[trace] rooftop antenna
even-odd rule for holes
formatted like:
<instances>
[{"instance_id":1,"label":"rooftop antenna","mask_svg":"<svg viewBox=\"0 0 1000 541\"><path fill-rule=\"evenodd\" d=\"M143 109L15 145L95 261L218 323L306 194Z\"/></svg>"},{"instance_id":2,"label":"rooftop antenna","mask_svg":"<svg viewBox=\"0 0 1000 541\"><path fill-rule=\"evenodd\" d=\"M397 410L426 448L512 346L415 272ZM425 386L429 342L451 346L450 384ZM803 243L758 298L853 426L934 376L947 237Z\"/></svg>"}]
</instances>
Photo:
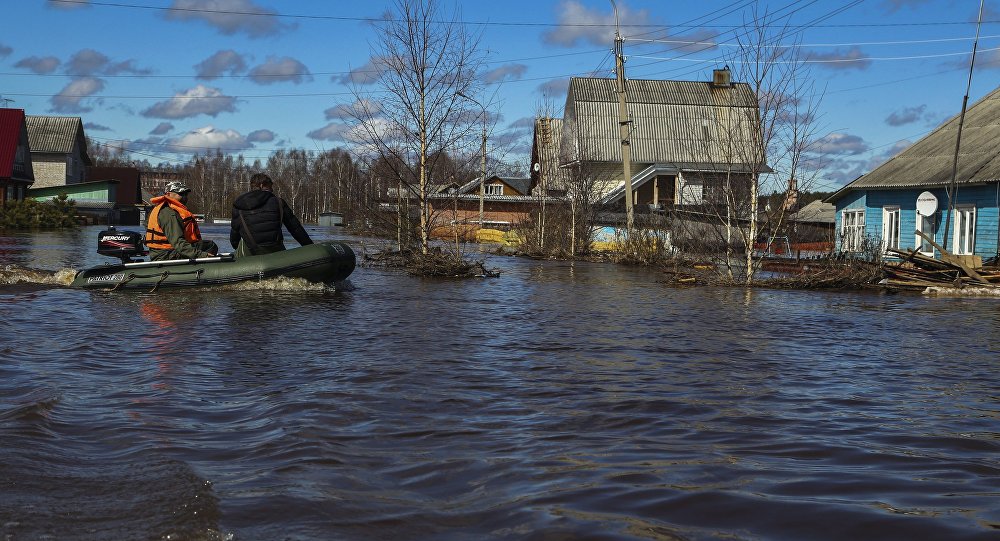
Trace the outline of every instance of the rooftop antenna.
<instances>
[{"instance_id":1,"label":"rooftop antenna","mask_svg":"<svg viewBox=\"0 0 1000 541\"><path fill-rule=\"evenodd\" d=\"M4 102L3 103L3 108L7 108L10 103L16 101L12 99L0 97L0 101Z\"/></svg>"},{"instance_id":2,"label":"rooftop antenna","mask_svg":"<svg viewBox=\"0 0 1000 541\"><path fill-rule=\"evenodd\" d=\"M948 211L943 238L943 247L947 249L949 232L952 216L955 210L955 203L954 201L957 197L957 175L960 145L962 132L972 80L975 60L983 13L984 0L981 0L977 25L977 29L972 52L967 87L962 106L957 133L955 152L953 160L953 164L952 177L946 191L948 199Z\"/></svg>"}]
</instances>

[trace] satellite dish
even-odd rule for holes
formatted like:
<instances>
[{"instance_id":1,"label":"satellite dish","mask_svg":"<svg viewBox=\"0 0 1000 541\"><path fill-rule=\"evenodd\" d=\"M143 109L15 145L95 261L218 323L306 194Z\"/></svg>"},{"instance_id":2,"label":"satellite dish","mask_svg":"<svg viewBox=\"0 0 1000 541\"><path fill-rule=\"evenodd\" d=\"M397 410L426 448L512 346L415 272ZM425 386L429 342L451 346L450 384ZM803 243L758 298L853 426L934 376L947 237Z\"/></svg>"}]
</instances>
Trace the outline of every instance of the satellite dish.
<instances>
[{"instance_id":1,"label":"satellite dish","mask_svg":"<svg viewBox=\"0 0 1000 541\"><path fill-rule=\"evenodd\" d=\"M536 162L533 166L533 169L535 172L539 172L540 170L540 164Z\"/></svg>"},{"instance_id":2,"label":"satellite dish","mask_svg":"<svg viewBox=\"0 0 1000 541\"><path fill-rule=\"evenodd\" d=\"M916 201L916 212L922 216L927 217L934 215L938 208L938 199L934 194L928 191L923 191L918 197Z\"/></svg>"}]
</instances>

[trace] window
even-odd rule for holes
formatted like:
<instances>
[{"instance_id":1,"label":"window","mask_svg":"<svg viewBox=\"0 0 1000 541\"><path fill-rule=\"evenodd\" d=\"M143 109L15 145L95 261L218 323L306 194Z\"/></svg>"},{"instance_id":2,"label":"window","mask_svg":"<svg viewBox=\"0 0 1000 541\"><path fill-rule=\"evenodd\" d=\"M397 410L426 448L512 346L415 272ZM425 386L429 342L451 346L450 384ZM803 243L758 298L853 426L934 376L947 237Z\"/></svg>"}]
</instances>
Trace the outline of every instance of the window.
<instances>
[{"instance_id":1,"label":"window","mask_svg":"<svg viewBox=\"0 0 1000 541\"><path fill-rule=\"evenodd\" d=\"M883 250L895 249L899 249L900 233L900 211L899 207L883 207L883 214L882 237Z\"/></svg>"},{"instance_id":2,"label":"window","mask_svg":"<svg viewBox=\"0 0 1000 541\"><path fill-rule=\"evenodd\" d=\"M975 207L959 207L955 209L955 220L954 243L953 252L957 255L969 255L974 254L975 242L976 211Z\"/></svg>"},{"instance_id":3,"label":"window","mask_svg":"<svg viewBox=\"0 0 1000 541\"><path fill-rule=\"evenodd\" d=\"M704 203L703 194L703 182L699 179L682 179L680 199L682 205L696 205Z\"/></svg>"},{"instance_id":4,"label":"window","mask_svg":"<svg viewBox=\"0 0 1000 541\"><path fill-rule=\"evenodd\" d=\"M489 195L493 196L494 195L499 196L503 195L503 184L490 184L485 186L485 195Z\"/></svg>"},{"instance_id":5,"label":"window","mask_svg":"<svg viewBox=\"0 0 1000 541\"><path fill-rule=\"evenodd\" d=\"M865 211L861 209L845 210L842 213L842 219L841 250L847 252L859 252L862 248L862 241L865 235Z\"/></svg>"},{"instance_id":6,"label":"window","mask_svg":"<svg viewBox=\"0 0 1000 541\"><path fill-rule=\"evenodd\" d=\"M932 239L935 237L935 231L937 227L937 217L936 213L929 216L924 216L918 213L916 213L916 221L917 231L925 234ZM930 256L934 256L934 249L930 241L919 235L915 235L915 245L919 253Z\"/></svg>"}]
</instances>

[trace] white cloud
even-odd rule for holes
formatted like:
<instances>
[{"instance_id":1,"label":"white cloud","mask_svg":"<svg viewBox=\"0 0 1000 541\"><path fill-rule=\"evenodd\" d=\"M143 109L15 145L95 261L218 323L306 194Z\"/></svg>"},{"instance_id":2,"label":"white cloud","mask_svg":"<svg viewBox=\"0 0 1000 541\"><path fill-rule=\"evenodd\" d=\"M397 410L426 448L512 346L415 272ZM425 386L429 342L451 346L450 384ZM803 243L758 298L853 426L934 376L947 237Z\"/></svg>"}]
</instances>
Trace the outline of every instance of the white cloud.
<instances>
[{"instance_id":1,"label":"white cloud","mask_svg":"<svg viewBox=\"0 0 1000 541\"><path fill-rule=\"evenodd\" d=\"M67 63L66 72L71 75L86 76L92 75L97 73L105 67L111 60L105 55L92 49L83 49L74 54Z\"/></svg>"},{"instance_id":2,"label":"white cloud","mask_svg":"<svg viewBox=\"0 0 1000 541\"><path fill-rule=\"evenodd\" d=\"M51 0L46 0L46 6L52 8L56 9L69 10L87 7L90 7L89 0L71 0L67 1Z\"/></svg>"},{"instance_id":3,"label":"white cloud","mask_svg":"<svg viewBox=\"0 0 1000 541\"><path fill-rule=\"evenodd\" d=\"M342 123L332 122L322 128L311 131L307 133L307 136L313 139L328 141L347 141L346 136L351 130L351 126Z\"/></svg>"},{"instance_id":4,"label":"white cloud","mask_svg":"<svg viewBox=\"0 0 1000 541\"><path fill-rule=\"evenodd\" d=\"M83 124L84 130L94 131L113 131L109 127L99 124L92 122L87 122Z\"/></svg>"},{"instance_id":5,"label":"white cloud","mask_svg":"<svg viewBox=\"0 0 1000 541\"><path fill-rule=\"evenodd\" d=\"M569 84L569 78L565 79L558 79L549 81L538 86L538 91L548 98L557 98L567 95Z\"/></svg>"},{"instance_id":6,"label":"white cloud","mask_svg":"<svg viewBox=\"0 0 1000 541\"><path fill-rule=\"evenodd\" d=\"M485 73L481 77L486 84L509 80L520 80L529 67L523 64L509 64L494 69Z\"/></svg>"},{"instance_id":7,"label":"white cloud","mask_svg":"<svg viewBox=\"0 0 1000 541\"><path fill-rule=\"evenodd\" d=\"M92 49L83 49L74 54L67 63L66 72L71 75L80 76L90 76L99 74L114 75L121 73L130 73L138 75L149 75L152 70L137 67L132 59L114 63L105 55Z\"/></svg>"},{"instance_id":8,"label":"white cloud","mask_svg":"<svg viewBox=\"0 0 1000 541\"><path fill-rule=\"evenodd\" d=\"M900 126L916 122L922 118L927 108L927 104L914 107L907 107L900 110L894 111L886 118L885 123L891 126Z\"/></svg>"},{"instance_id":9,"label":"white cloud","mask_svg":"<svg viewBox=\"0 0 1000 541\"><path fill-rule=\"evenodd\" d=\"M211 56L195 66L197 79L208 80L215 79L227 73L234 75L242 73L246 71L247 67L244 56L232 50L220 50Z\"/></svg>"},{"instance_id":10,"label":"white cloud","mask_svg":"<svg viewBox=\"0 0 1000 541\"><path fill-rule=\"evenodd\" d=\"M224 151L238 151L251 148L252 144L243 136L234 130L218 130L210 125L192 131L179 137L170 138L163 141L169 152L190 154L203 153L217 149Z\"/></svg>"},{"instance_id":11,"label":"white cloud","mask_svg":"<svg viewBox=\"0 0 1000 541\"><path fill-rule=\"evenodd\" d=\"M810 150L813 152L823 154L852 155L856 155L869 151L870 147L861 137L842 133L833 133L821 139Z\"/></svg>"},{"instance_id":12,"label":"white cloud","mask_svg":"<svg viewBox=\"0 0 1000 541\"><path fill-rule=\"evenodd\" d=\"M174 129L174 124L167 122L160 122L154 129L149 132L152 135L164 135L168 133Z\"/></svg>"},{"instance_id":13,"label":"white cloud","mask_svg":"<svg viewBox=\"0 0 1000 541\"><path fill-rule=\"evenodd\" d=\"M379 102L366 99L360 99L351 104L342 104L326 109L324 112L326 120L346 120L358 118L367 118L377 116L383 111L382 104Z\"/></svg>"},{"instance_id":14,"label":"white cloud","mask_svg":"<svg viewBox=\"0 0 1000 541\"><path fill-rule=\"evenodd\" d=\"M53 56L41 57L32 56L19 60L14 67L27 69L37 74L48 74L54 72L60 64L59 60Z\"/></svg>"},{"instance_id":15,"label":"white cloud","mask_svg":"<svg viewBox=\"0 0 1000 541\"><path fill-rule=\"evenodd\" d=\"M275 11L258 6L251 0L175 0L165 15L168 20L187 21L203 21L225 35L243 33L252 38L256 38L275 35L295 27L293 25L282 23Z\"/></svg>"},{"instance_id":16,"label":"white cloud","mask_svg":"<svg viewBox=\"0 0 1000 541\"><path fill-rule=\"evenodd\" d=\"M246 139L249 143L268 142L274 141L276 135L270 130L263 129L257 130L251 132L247 135Z\"/></svg>"},{"instance_id":17,"label":"white cloud","mask_svg":"<svg viewBox=\"0 0 1000 541\"><path fill-rule=\"evenodd\" d=\"M79 113L92 111L92 107L88 107L81 104L83 100L104 89L105 84L103 80L91 77L84 77L73 80L69 83L57 94L50 99L52 106L52 111L63 113Z\"/></svg>"},{"instance_id":18,"label":"white cloud","mask_svg":"<svg viewBox=\"0 0 1000 541\"><path fill-rule=\"evenodd\" d=\"M367 63L360 67L352 70L347 75L332 76L331 81L346 85L347 84L367 85L374 84L388 67L385 61L379 57L371 57Z\"/></svg>"},{"instance_id":19,"label":"white cloud","mask_svg":"<svg viewBox=\"0 0 1000 541\"><path fill-rule=\"evenodd\" d=\"M263 85L272 84L278 82L291 82L298 84L305 82L312 81L313 79L307 67L299 61L289 57L279 58L269 58L265 63L255 67L249 73L250 78L255 82Z\"/></svg>"},{"instance_id":20,"label":"white cloud","mask_svg":"<svg viewBox=\"0 0 1000 541\"><path fill-rule=\"evenodd\" d=\"M589 9L578 0L564 0L559 6L558 22L561 26L545 32L542 37L545 43L559 46L572 47L582 43L598 46L609 46L613 44L615 31L615 18L612 10ZM619 5L619 19L623 34L628 34L628 25L651 25L652 21L648 10L631 10L623 5Z\"/></svg>"},{"instance_id":21,"label":"white cloud","mask_svg":"<svg viewBox=\"0 0 1000 541\"><path fill-rule=\"evenodd\" d=\"M223 95L219 89L200 85L183 92L168 100L157 103L141 112L142 117L155 118L178 119L192 117L203 114L214 117L223 112L236 112L236 98Z\"/></svg>"},{"instance_id":22,"label":"white cloud","mask_svg":"<svg viewBox=\"0 0 1000 541\"><path fill-rule=\"evenodd\" d=\"M833 70L848 70L853 69L864 70L873 65L869 55L860 50L856 45L845 51L837 50L827 53L820 53L812 52L808 53L806 60L816 66Z\"/></svg>"}]
</instances>

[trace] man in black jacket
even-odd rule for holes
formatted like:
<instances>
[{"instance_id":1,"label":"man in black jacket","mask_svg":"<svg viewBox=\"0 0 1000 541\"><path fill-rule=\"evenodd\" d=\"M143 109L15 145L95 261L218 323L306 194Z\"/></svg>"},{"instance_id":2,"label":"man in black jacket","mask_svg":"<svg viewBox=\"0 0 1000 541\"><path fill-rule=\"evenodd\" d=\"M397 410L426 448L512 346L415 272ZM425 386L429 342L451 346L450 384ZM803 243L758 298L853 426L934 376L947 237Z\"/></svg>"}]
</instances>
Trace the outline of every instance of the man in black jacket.
<instances>
[{"instance_id":1,"label":"man in black jacket","mask_svg":"<svg viewBox=\"0 0 1000 541\"><path fill-rule=\"evenodd\" d=\"M285 250L281 228L283 224L300 245L307 245L313 243L300 222L295 216L285 201L272 193L273 180L265 174L259 173L252 176L250 180L251 191L240 196L234 201L231 225L230 242L236 251L236 258L247 255L260 255Z\"/></svg>"}]
</instances>

